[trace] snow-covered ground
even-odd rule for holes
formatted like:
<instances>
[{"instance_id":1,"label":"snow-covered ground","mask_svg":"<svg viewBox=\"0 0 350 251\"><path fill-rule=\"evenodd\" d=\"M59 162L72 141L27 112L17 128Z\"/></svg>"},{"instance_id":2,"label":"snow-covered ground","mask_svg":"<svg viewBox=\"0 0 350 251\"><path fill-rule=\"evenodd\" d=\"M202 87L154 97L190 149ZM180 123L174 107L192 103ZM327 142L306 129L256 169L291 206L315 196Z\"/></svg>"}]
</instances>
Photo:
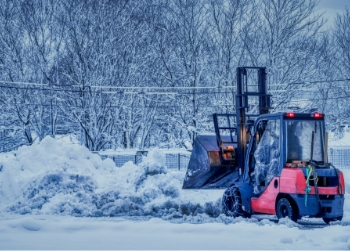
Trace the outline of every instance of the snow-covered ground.
<instances>
[{"instance_id":1,"label":"snow-covered ground","mask_svg":"<svg viewBox=\"0 0 350 251\"><path fill-rule=\"evenodd\" d=\"M118 169L110 159L101 160L99 156L66 138L58 140L47 137L40 143L29 147L25 146L14 152L0 154L0 249L315 249L350 249L350 204L349 200L350 170L344 170L347 187L343 221L327 225L323 224L322 220L304 220L298 223L283 219L278 222L272 217L254 217L250 219L230 218L221 214L219 205L223 190L181 190L184 171L166 170L165 157L161 150L152 150L140 165L135 165L130 162Z\"/></svg>"},{"instance_id":2,"label":"snow-covered ground","mask_svg":"<svg viewBox=\"0 0 350 251\"><path fill-rule=\"evenodd\" d=\"M149 219L128 219L116 217L112 218L98 217L99 218L49 215L42 216L32 215L5 217L0 220L0 249L149 249L256 249L311 249L315 250L330 249L349 249L350 230L349 226L334 225L323 228L307 229L299 229L297 225L286 221L279 224L266 220L251 222L240 219L229 223L211 221L200 224L196 224L184 221L177 223L153 217Z\"/></svg>"}]
</instances>

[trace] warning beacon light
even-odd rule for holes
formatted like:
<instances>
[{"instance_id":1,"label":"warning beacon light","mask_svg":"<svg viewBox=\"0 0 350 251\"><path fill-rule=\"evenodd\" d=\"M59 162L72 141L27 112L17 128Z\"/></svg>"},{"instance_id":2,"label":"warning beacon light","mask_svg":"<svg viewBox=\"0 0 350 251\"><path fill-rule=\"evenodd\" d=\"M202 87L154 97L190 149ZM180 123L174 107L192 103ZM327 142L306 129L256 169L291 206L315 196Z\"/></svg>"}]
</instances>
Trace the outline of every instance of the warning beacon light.
<instances>
[{"instance_id":1,"label":"warning beacon light","mask_svg":"<svg viewBox=\"0 0 350 251\"><path fill-rule=\"evenodd\" d=\"M313 115L314 118L322 118L323 116L323 114L321 113L315 112Z\"/></svg>"},{"instance_id":2,"label":"warning beacon light","mask_svg":"<svg viewBox=\"0 0 350 251\"><path fill-rule=\"evenodd\" d=\"M286 115L286 117L292 118L296 117L295 116L294 112L287 112Z\"/></svg>"}]
</instances>

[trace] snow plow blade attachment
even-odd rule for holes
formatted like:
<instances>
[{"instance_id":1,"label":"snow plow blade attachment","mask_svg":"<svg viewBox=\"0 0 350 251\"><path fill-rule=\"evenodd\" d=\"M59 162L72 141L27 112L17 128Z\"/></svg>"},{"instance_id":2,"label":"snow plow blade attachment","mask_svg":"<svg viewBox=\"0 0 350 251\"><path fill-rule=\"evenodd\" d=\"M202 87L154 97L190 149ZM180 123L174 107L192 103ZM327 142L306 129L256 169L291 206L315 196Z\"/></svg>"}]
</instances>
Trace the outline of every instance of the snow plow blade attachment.
<instances>
[{"instance_id":1,"label":"snow plow blade attachment","mask_svg":"<svg viewBox=\"0 0 350 251\"><path fill-rule=\"evenodd\" d=\"M201 135L203 136L198 136L195 140L186 174L183 185L183 189L205 189L226 188L235 182L239 180L238 168L231 165L222 165L220 158L220 150L217 144L216 136L209 136Z\"/></svg>"}]
</instances>

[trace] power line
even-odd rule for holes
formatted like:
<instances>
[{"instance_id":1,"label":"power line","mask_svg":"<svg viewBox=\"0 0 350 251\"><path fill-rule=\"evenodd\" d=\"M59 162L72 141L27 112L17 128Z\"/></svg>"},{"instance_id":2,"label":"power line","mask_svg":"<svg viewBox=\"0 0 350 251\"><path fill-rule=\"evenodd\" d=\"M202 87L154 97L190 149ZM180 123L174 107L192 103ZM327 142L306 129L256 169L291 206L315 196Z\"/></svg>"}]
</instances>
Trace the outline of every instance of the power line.
<instances>
[{"instance_id":1,"label":"power line","mask_svg":"<svg viewBox=\"0 0 350 251\"><path fill-rule=\"evenodd\" d=\"M73 105L75 104L70 105L64 104L61 105L57 104L52 104L32 103L28 103L22 102L24 103L20 103L4 102L8 105L22 105L31 106L58 107L62 107L63 105L71 107L76 108L82 108L82 105ZM325 98L321 98L319 99L315 98L309 99L291 100L285 103L311 102L309 101L319 101L324 100L322 101L329 100L346 99L350 98L350 96L340 96L342 97ZM169 102L169 105L146 105L141 107L152 108L158 107L161 108L169 108L178 107L181 105L175 105L171 102ZM103 105L91 105L84 108L87 109L93 107L97 107L95 108L102 107L106 107L119 108L124 105L110 105L107 104ZM226 104L222 103L224 104L210 104L205 106L208 107L212 107L229 106L233 106L233 104Z\"/></svg>"},{"instance_id":2,"label":"power line","mask_svg":"<svg viewBox=\"0 0 350 251\"><path fill-rule=\"evenodd\" d=\"M6 81L0 81L0 83L4 83L19 84L31 85L42 86L49 86L46 84L37 83L27 82L18 82L12 81L14 82Z\"/></svg>"},{"instance_id":3,"label":"power line","mask_svg":"<svg viewBox=\"0 0 350 251\"><path fill-rule=\"evenodd\" d=\"M107 89L105 88L112 89L216 89L219 87L217 86L205 86L185 87L187 86L181 87L170 87L148 86L142 87L141 85L140 87L134 86L130 87L122 86L91 86L89 87L94 88Z\"/></svg>"},{"instance_id":4,"label":"power line","mask_svg":"<svg viewBox=\"0 0 350 251\"><path fill-rule=\"evenodd\" d=\"M142 91L138 92L134 91L102 91L81 90L61 89L37 88L28 88L20 87L6 86L0 85L0 88L17 89L23 90L44 91L66 92L75 93L89 93L110 94L114 94L135 95L200 95L221 94L226 94L230 95L234 93L223 91L208 91L188 92L165 92L167 91L162 92L158 91L158 92L147 91L149 92ZM269 90L270 93L286 92L294 91L292 92L303 91L312 91L312 89L308 88L302 88L304 89L288 90Z\"/></svg>"},{"instance_id":5,"label":"power line","mask_svg":"<svg viewBox=\"0 0 350 251\"><path fill-rule=\"evenodd\" d=\"M72 88L81 87L77 85L51 85L39 83L26 82L4 81L0 81L0 83L6 84L27 85L26 87L1 85L0 84L0 88L18 89L22 90L45 91L65 92L78 93L95 93L118 94L135 94L139 95L143 94L148 95L177 95L212 94L231 94L226 91L207 91L213 89L236 89L236 86L205 86L189 87L191 86L183 87L170 87L148 86L142 87L132 86L128 87L124 86L86 86L84 91L83 89L78 90L63 88L56 88L59 86L68 86ZM281 86L306 84L319 83L326 83L343 82L350 81L350 79L346 78L347 79L323 80L309 81L305 82L284 84L272 84L268 87ZM177 90L178 92L163 92L159 91L157 92L143 91L146 90L159 90ZM120 89L120 91L107 91L97 90L95 88L106 89ZM182 90L197 90L199 91L188 93L182 92ZM291 91L289 90L270 90L269 91L274 92L278 92ZM130 91L124 91L127 90L141 90L140 92ZM36 88L36 86L40 87L42 86L47 88ZM33 84L34 87L27 87ZM96 90L91 90L90 88L94 89Z\"/></svg>"},{"instance_id":6,"label":"power line","mask_svg":"<svg viewBox=\"0 0 350 251\"><path fill-rule=\"evenodd\" d=\"M138 92L118 91L102 91L82 90L61 89L47 88L29 88L13 86L8 86L0 85L0 88L17 89L23 90L44 91L68 92L76 93L80 93L84 92L89 93L89 92L94 93L116 94L136 94L140 95L145 94L154 95L158 95L163 94L161 95L167 94L165 95L185 94L183 95L189 94L187 95L196 94L215 94L219 93L226 94L229 92L219 91L211 92L206 92L186 93L165 92ZM165 88L160 88L163 89Z\"/></svg>"},{"instance_id":7,"label":"power line","mask_svg":"<svg viewBox=\"0 0 350 251\"><path fill-rule=\"evenodd\" d=\"M340 79L328 80L316 80L312 81L296 82L287 83L275 84L271 84L268 86L279 86L296 85L305 85L315 83L328 83L339 82L343 82L350 81L349 77L344 79Z\"/></svg>"}]
</instances>

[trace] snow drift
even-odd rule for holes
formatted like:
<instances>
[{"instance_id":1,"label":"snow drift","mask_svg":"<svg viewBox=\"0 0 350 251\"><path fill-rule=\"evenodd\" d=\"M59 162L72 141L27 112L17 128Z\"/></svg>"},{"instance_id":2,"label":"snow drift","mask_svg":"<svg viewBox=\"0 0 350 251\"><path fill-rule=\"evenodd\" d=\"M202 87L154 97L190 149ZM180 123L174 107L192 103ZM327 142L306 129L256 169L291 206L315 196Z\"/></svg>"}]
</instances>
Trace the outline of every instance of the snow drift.
<instances>
[{"instance_id":1,"label":"snow drift","mask_svg":"<svg viewBox=\"0 0 350 251\"><path fill-rule=\"evenodd\" d=\"M97 216L148 216L168 218L181 218L187 215L203 214L216 217L221 214L219 204L222 191L181 191L185 171L169 171L165 165L165 156L161 151L156 149L149 152L148 156L139 165L135 165L131 162L126 163L123 167L117 168L111 159L102 160L97 154L93 154L84 147L65 140L58 140L47 136L40 143L30 146L24 146L13 152L0 154L0 210L4 212L10 212L22 214L48 214L99 217Z\"/></svg>"},{"instance_id":2,"label":"snow drift","mask_svg":"<svg viewBox=\"0 0 350 251\"><path fill-rule=\"evenodd\" d=\"M145 217L158 217L168 220L177 220L195 223L212 222L232 223L242 221L241 218L234 219L226 217L221 214L221 198L224 190L181 190L186 171L168 170L166 166L165 155L160 149L153 149L138 166L130 162L118 169L111 159L102 160L99 155L92 153L86 148L65 138L56 140L48 136L39 143L31 146L24 146L13 152L0 154L0 211L6 213L41 215L56 215L86 217L140 216ZM346 188L343 225L350 221L350 205L349 200L350 186L349 182L350 170L344 169ZM256 221L256 219L250 219L247 221Z\"/></svg>"}]
</instances>

